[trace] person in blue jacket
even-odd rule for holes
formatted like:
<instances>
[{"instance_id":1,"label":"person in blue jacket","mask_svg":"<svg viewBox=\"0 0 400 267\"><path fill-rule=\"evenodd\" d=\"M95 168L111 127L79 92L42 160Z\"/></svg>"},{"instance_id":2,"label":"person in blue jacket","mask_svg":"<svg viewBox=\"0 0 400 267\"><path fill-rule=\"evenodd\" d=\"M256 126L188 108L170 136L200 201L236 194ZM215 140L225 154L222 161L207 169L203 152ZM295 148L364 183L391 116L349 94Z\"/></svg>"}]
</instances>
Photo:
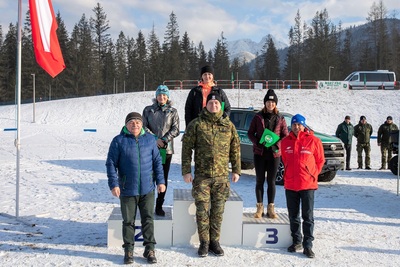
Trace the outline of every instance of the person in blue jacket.
<instances>
[{"instance_id":1,"label":"person in blue jacket","mask_svg":"<svg viewBox=\"0 0 400 267\"><path fill-rule=\"evenodd\" d=\"M124 252L124 263L127 264L133 263L133 253L135 233L135 220L137 208L139 208L141 219L141 228L144 241L145 250L143 255L149 263L157 263L154 250L156 242L154 236L154 215L153 211L155 195L155 182L157 185L157 191L160 193L165 191L165 183L161 156L154 136L143 129L143 123L142 116L136 112L131 112L126 116L125 125L122 129L120 134L114 137L110 145L106 163L108 180L108 184L111 191L112 195L120 199L121 210L123 221L122 231Z\"/></svg>"}]
</instances>

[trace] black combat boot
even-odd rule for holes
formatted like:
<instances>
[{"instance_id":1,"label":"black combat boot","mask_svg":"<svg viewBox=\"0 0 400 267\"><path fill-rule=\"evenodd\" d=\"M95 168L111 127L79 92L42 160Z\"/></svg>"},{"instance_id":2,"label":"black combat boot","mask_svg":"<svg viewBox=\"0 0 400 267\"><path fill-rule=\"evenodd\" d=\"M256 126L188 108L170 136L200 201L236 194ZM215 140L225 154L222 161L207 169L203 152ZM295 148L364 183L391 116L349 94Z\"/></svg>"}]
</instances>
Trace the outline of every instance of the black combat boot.
<instances>
[{"instance_id":1,"label":"black combat boot","mask_svg":"<svg viewBox=\"0 0 400 267\"><path fill-rule=\"evenodd\" d=\"M204 257L208 256L209 246L209 242L203 241L201 241L200 244L198 251L198 254L200 257Z\"/></svg>"},{"instance_id":2,"label":"black combat boot","mask_svg":"<svg viewBox=\"0 0 400 267\"><path fill-rule=\"evenodd\" d=\"M165 216L165 212L162 208L163 202L164 204L164 199L161 199L157 198L156 202L155 213L156 215L161 216Z\"/></svg>"},{"instance_id":3,"label":"black combat boot","mask_svg":"<svg viewBox=\"0 0 400 267\"><path fill-rule=\"evenodd\" d=\"M124 264L132 264L134 261L133 254L133 250L129 249L128 249L126 250L125 251L124 260Z\"/></svg>"},{"instance_id":4,"label":"black combat boot","mask_svg":"<svg viewBox=\"0 0 400 267\"><path fill-rule=\"evenodd\" d=\"M209 251L213 253L214 255L219 256L223 256L224 254L224 252L220 245L218 241L211 241L209 247Z\"/></svg>"}]
</instances>

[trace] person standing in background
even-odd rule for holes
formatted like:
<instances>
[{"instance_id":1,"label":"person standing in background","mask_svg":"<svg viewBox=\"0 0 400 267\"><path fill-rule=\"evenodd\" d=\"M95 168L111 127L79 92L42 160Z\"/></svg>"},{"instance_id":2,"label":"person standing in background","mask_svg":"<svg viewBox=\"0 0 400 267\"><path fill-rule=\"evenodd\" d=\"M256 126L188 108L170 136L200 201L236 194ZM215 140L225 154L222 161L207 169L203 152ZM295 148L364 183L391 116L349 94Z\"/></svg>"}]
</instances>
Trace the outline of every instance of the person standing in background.
<instances>
[{"instance_id":1,"label":"person standing in background","mask_svg":"<svg viewBox=\"0 0 400 267\"><path fill-rule=\"evenodd\" d=\"M214 70L212 66L206 65L201 68L201 80L198 86L191 89L188 95L185 105L185 123L187 127L190 122L194 119L198 117L203 108L206 107L207 102L207 98L210 93L215 93L219 95L221 100L221 108L223 112L223 117L229 117L231 107L228 98L223 90L216 86L214 79Z\"/></svg>"},{"instance_id":2,"label":"person standing in background","mask_svg":"<svg viewBox=\"0 0 400 267\"><path fill-rule=\"evenodd\" d=\"M163 167L166 190L158 194L156 201L155 214L161 216L165 216L165 212L162 207L164 202L168 184L168 176L173 153L174 153L174 148L173 139L179 135L179 116L177 110L172 106L172 102L170 100L170 93L168 87L164 85L159 85L156 90L156 98L153 104L144 108L142 115L143 119L143 127L147 128L149 131L157 137L157 144L163 158Z\"/></svg>"},{"instance_id":3,"label":"person standing in background","mask_svg":"<svg viewBox=\"0 0 400 267\"><path fill-rule=\"evenodd\" d=\"M354 127L354 135L357 139L357 143L358 165L358 169L362 169L363 163L362 153L365 152L365 169L370 170L371 170L370 164L371 162L370 155L371 149L370 142L370 138L373 132L373 128L372 127L367 121L365 116L361 116L360 119L359 123Z\"/></svg>"},{"instance_id":4,"label":"person standing in background","mask_svg":"<svg viewBox=\"0 0 400 267\"><path fill-rule=\"evenodd\" d=\"M267 179L267 197L268 201L267 212L267 217L273 219L278 218L274 208L276 189L275 183L277 171L281 160L280 142L282 138L288 135L288 130L285 119L279 112L277 108L278 98L273 89L269 89L264 98L264 108L254 116L249 127L248 136L253 145L254 163L256 174L256 181L255 192L257 203L256 205L257 209L254 218L261 218L264 214L263 198L264 194L264 184ZM264 140L261 140L266 130L273 132L279 139L273 143L266 143L262 144ZM267 176L264 175L267 171Z\"/></svg>"},{"instance_id":5,"label":"person standing in background","mask_svg":"<svg viewBox=\"0 0 400 267\"><path fill-rule=\"evenodd\" d=\"M385 122L380 126L378 130L377 141L378 146L380 146L381 150L381 166L380 170L384 170L388 168L388 163L392 157L392 151L390 147L390 137L392 132L397 131L398 131L398 129L397 125L393 123L393 119L392 116L388 116Z\"/></svg>"},{"instance_id":6,"label":"person standing in background","mask_svg":"<svg viewBox=\"0 0 400 267\"><path fill-rule=\"evenodd\" d=\"M354 128L350 121L351 119L349 115L346 115L344 121L337 126L336 134L335 134L344 144L345 149L346 153L346 170L351 170L350 163L351 156L352 140L354 133Z\"/></svg>"}]
</instances>

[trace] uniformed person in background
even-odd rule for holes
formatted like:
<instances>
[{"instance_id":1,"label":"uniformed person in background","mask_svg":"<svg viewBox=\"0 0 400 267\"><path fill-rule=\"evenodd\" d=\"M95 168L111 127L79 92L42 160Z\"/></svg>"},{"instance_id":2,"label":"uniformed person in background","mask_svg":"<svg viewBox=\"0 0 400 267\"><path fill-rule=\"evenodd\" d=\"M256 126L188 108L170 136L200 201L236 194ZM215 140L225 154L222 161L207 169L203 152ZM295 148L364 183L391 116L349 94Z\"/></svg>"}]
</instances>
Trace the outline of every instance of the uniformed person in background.
<instances>
[{"instance_id":1,"label":"uniformed person in background","mask_svg":"<svg viewBox=\"0 0 400 267\"><path fill-rule=\"evenodd\" d=\"M183 178L186 183L192 183L192 195L195 201L196 209L196 219L200 244L198 251L199 257L206 257L209 251L218 256L223 256L224 252L219 243L221 226L224 212L225 203L228 198L230 193L229 168L230 161L232 169L232 174L231 178L232 182L237 182L241 173L240 152L240 141L235 127L228 116L224 115L221 109L221 99L220 94L210 93L207 98L207 103L205 108L201 112L198 118L194 119L187 127L183 137L182 152L182 172ZM194 180L191 173L192 152L194 149Z\"/></svg>"},{"instance_id":2,"label":"uniformed person in background","mask_svg":"<svg viewBox=\"0 0 400 267\"><path fill-rule=\"evenodd\" d=\"M370 163L371 163L370 156L371 149L370 142L370 138L373 132L373 128L372 128L371 124L367 123L367 120L365 116L361 116L360 119L359 123L355 126L354 127L354 135L357 139L358 169L362 169L363 162L362 153L364 150L365 154L365 169L370 170L371 170Z\"/></svg>"},{"instance_id":3,"label":"uniformed person in background","mask_svg":"<svg viewBox=\"0 0 400 267\"><path fill-rule=\"evenodd\" d=\"M384 170L387 169L387 165L389 161L392 157L392 151L390 147L390 139L391 133L398 130L398 129L397 125L393 123L393 119L392 116L388 116L385 122L379 127L378 132L377 139L377 143L381 148L381 166L380 170Z\"/></svg>"}]
</instances>

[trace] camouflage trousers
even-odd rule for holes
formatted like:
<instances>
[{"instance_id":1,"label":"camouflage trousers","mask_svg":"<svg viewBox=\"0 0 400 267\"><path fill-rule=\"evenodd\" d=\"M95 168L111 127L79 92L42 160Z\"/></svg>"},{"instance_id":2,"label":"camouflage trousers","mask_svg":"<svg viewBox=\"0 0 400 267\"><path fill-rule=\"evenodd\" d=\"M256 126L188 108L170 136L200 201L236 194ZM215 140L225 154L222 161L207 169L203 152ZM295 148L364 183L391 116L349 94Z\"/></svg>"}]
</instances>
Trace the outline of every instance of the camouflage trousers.
<instances>
[{"instance_id":1,"label":"camouflage trousers","mask_svg":"<svg viewBox=\"0 0 400 267\"><path fill-rule=\"evenodd\" d=\"M381 167L386 169L388 163L392 157L392 150L391 150L389 145L381 144Z\"/></svg>"},{"instance_id":2,"label":"camouflage trousers","mask_svg":"<svg viewBox=\"0 0 400 267\"><path fill-rule=\"evenodd\" d=\"M196 209L196 217L199 239L201 241L209 242L210 241L219 241L220 237L220 233L224 210L226 200L228 199L230 192L230 183L228 177L204 178L200 177L196 177L193 181L192 195L195 201Z\"/></svg>"},{"instance_id":3,"label":"camouflage trousers","mask_svg":"<svg viewBox=\"0 0 400 267\"><path fill-rule=\"evenodd\" d=\"M358 162L358 167L361 168L362 168L363 165L362 158L363 160L362 156L363 150L365 153L365 167L370 167L370 163L371 159L370 158L370 154L371 150L370 143L366 143L360 144L358 142L357 146Z\"/></svg>"}]
</instances>

